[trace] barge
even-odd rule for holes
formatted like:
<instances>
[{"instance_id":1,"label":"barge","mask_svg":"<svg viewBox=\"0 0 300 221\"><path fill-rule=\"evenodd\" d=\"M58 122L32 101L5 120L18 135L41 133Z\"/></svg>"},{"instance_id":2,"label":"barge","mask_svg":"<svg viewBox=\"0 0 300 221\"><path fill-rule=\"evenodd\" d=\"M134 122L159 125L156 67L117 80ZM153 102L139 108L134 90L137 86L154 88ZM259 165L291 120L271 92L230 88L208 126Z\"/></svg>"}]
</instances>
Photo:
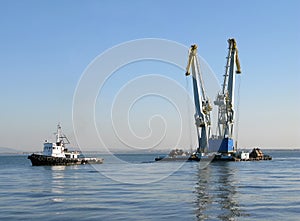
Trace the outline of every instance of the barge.
<instances>
[{"instance_id":1,"label":"barge","mask_svg":"<svg viewBox=\"0 0 300 221\"><path fill-rule=\"evenodd\" d=\"M187 154L187 152L177 151L178 149L173 150L167 155L161 155L156 157L154 161L161 161L165 162L172 161L190 161L188 162L196 161L198 162L202 160L208 160L213 162L222 161L253 161L268 160L272 160L272 158L270 155L264 154L260 148L252 148L254 149L250 152L238 151L231 154L223 155L225 154L218 153L202 154L202 155L196 152L195 152L191 154Z\"/></svg>"}]
</instances>

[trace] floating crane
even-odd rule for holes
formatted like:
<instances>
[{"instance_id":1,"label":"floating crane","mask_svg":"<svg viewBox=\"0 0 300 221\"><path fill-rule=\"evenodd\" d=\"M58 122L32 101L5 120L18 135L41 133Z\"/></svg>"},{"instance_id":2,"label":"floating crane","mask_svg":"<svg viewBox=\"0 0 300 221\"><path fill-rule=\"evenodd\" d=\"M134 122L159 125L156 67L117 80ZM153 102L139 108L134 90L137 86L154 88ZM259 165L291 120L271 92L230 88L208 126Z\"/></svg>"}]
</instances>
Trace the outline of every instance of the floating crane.
<instances>
[{"instance_id":1,"label":"floating crane","mask_svg":"<svg viewBox=\"0 0 300 221\"><path fill-rule=\"evenodd\" d=\"M222 89L218 94L216 100L214 101L214 105L218 106L218 111L217 134L212 136L211 131L211 118L210 113L212 109L209 98L206 94L199 61L197 55L197 45L192 45L189 51L188 63L186 70L186 76L190 75L190 69L192 70L194 99L195 107L195 122L197 130L198 140L198 144L197 153L219 153L225 155L229 155L232 153L236 152L236 147L234 147L233 137L234 121L234 98L235 78L235 74L240 74L241 72L240 64L238 56L238 50L234 39L228 39L229 47L223 85L222 84Z\"/></svg>"},{"instance_id":2,"label":"floating crane","mask_svg":"<svg viewBox=\"0 0 300 221\"><path fill-rule=\"evenodd\" d=\"M205 160L205 162L209 161L227 161L270 160L273 158L268 155L264 155L259 148L255 148L249 153L242 151L237 152L237 147L234 143L233 137L235 114L234 106L235 86L235 80L236 74L241 74L241 69L238 55L238 51L235 39L228 39L229 47L225 70L224 80L220 92L218 92L214 104L218 109L217 129L216 134L212 134L211 130L211 114L212 108L209 97L207 95L200 67L200 64L197 53L197 45L192 45L189 50L188 61L186 69L186 77L192 74L193 80L193 88L195 108L195 123L197 130L197 134L198 142L197 151L188 156L176 153L181 151L178 150L172 150L168 156L158 156L155 161L165 160L163 161L177 161L181 160L196 161Z\"/></svg>"}]
</instances>

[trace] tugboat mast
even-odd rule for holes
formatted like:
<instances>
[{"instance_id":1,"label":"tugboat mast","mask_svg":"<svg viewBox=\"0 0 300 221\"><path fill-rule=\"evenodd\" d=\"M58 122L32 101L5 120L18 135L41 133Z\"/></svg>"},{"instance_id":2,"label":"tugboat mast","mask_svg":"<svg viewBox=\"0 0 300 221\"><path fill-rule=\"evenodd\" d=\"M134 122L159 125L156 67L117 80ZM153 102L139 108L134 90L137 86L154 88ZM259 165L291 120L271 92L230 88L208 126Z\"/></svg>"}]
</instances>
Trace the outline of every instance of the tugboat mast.
<instances>
[{"instance_id":1,"label":"tugboat mast","mask_svg":"<svg viewBox=\"0 0 300 221\"><path fill-rule=\"evenodd\" d=\"M61 139L61 127L59 123L57 126L56 138L56 142L58 146L60 144L62 140Z\"/></svg>"},{"instance_id":2,"label":"tugboat mast","mask_svg":"<svg viewBox=\"0 0 300 221\"><path fill-rule=\"evenodd\" d=\"M64 146L64 144L70 144L69 140L68 139L62 132L61 127L59 122L57 126L56 139L56 144L59 145L60 145L60 144Z\"/></svg>"}]
</instances>

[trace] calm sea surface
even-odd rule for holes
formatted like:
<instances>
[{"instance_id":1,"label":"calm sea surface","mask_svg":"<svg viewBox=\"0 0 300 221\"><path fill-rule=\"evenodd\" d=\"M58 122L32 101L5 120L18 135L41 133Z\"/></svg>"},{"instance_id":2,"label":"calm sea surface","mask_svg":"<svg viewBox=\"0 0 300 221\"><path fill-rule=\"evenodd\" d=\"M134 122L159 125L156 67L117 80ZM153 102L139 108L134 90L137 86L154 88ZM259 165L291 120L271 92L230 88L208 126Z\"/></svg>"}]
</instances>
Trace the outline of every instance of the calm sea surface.
<instances>
[{"instance_id":1,"label":"calm sea surface","mask_svg":"<svg viewBox=\"0 0 300 221\"><path fill-rule=\"evenodd\" d=\"M185 163L175 162L165 162L149 163L158 155L154 154L142 154L136 155L128 154L112 156L102 156L106 161L103 165L53 166L45 166L33 167L25 155L0 155L0 220L125 220L267 220L300 220L300 151L264 151L268 154L273 156L273 161L247 162L218 162L209 164L205 169L200 169L198 163L194 162Z\"/></svg>"}]
</instances>

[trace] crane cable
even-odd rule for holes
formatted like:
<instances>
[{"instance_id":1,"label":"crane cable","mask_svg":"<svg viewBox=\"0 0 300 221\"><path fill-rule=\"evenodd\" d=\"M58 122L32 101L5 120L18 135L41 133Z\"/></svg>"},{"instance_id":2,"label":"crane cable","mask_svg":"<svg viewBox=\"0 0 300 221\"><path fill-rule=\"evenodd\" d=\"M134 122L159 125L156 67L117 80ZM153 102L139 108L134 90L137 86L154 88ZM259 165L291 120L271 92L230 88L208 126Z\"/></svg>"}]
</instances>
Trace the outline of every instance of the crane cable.
<instances>
[{"instance_id":1,"label":"crane cable","mask_svg":"<svg viewBox=\"0 0 300 221\"><path fill-rule=\"evenodd\" d=\"M235 137L236 142L238 142L239 132L239 124L240 110L239 112L240 104L240 93L241 79L240 75L237 75L237 91L236 98L237 96L236 102L237 100L236 105L236 113L235 130L235 136L236 138ZM237 149L237 146L236 147Z\"/></svg>"},{"instance_id":2,"label":"crane cable","mask_svg":"<svg viewBox=\"0 0 300 221\"><path fill-rule=\"evenodd\" d=\"M192 153L192 134L191 134L192 132L190 116L193 116L191 115L190 104L190 98L189 94L190 88L190 82L188 78L186 76L185 80L186 78L186 83L185 88L187 92L187 97L186 101L187 105L187 117L188 125L187 125L189 129L188 134L189 134L188 137L189 145Z\"/></svg>"}]
</instances>

